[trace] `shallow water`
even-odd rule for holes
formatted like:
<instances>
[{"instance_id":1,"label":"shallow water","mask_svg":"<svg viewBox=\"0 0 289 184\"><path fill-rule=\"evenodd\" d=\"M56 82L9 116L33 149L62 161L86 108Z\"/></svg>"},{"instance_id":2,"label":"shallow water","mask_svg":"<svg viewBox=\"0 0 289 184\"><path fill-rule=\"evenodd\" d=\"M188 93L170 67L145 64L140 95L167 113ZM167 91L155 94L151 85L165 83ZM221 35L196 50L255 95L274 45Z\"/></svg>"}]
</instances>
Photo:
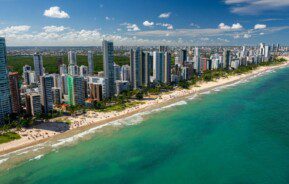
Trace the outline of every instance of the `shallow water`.
<instances>
[{"instance_id":1,"label":"shallow water","mask_svg":"<svg viewBox=\"0 0 289 184\"><path fill-rule=\"evenodd\" d=\"M95 133L91 139L68 147L60 147L64 144L68 144L71 139L64 140L55 146L55 151L44 155L40 154L16 167L0 174L0 183L93 183L227 183L289 183L289 68L271 72L249 82L245 81L206 93L179 102L173 106L168 106L152 113L144 113L144 119L139 115L131 117L104 127ZM87 135L83 133L79 137Z\"/></svg>"}]
</instances>

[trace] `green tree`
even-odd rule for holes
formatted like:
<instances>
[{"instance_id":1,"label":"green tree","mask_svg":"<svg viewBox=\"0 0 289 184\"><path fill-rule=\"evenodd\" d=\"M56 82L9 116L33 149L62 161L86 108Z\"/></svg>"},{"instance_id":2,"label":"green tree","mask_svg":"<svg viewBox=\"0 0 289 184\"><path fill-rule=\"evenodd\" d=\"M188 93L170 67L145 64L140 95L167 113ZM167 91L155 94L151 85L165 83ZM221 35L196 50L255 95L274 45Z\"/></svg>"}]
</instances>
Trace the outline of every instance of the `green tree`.
<instances>
[{"instance_id":1,"label":"green tree","mask_svg":"<svg viewBox=\"0 0 289 184\"><path fill-rule=\"evenodd\" d=\"M143 94L140 90L136 95L136 98L139 100L143 99Z\"/></svg>"}]
</instances>

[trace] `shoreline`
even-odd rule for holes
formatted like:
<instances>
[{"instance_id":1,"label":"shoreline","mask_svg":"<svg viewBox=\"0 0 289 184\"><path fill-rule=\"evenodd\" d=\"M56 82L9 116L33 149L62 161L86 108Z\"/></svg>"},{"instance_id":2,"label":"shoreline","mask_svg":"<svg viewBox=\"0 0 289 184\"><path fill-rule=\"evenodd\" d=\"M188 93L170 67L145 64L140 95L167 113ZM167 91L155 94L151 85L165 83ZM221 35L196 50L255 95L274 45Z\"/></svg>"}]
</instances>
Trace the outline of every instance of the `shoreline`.
<instances>
[{"instance_id":1,"label":"shoreline","mask_svg":"<svg viewBox=\"0 0 289 184\"><path fill-rule=\"evenodd\" d=\"M273 69L277 69L289 66L289 58L287 57L287 62L279 65L258 67L257 69L245 74L230 76L227 78L221 78L215 81L198 83L198 87L193 86L189 89L178 89L158 95L158 98L152 99L146 99L142 100L143 104L137 105L118 112L99 112L89 111L82 115L75 117L61 117L50 120L50 122L34 126L34 127L17 132L21 135L21 139L2 144L0 144L0 156L12 153L16 151L20 151L36 145L50 141L64 139L77 134L88 130L94 128L105 126L111 122L131 117L139 113L146 112L163 107L173 104L193 95L197 95L203 93L211 91L213 89L232 84L242 80L247 79ZM64 118L72 122L70 126L65 123L57 123L57 120L65 119ZM31 139L27 136L35 137L35 139Z\"/></svg>"}]
</instances>

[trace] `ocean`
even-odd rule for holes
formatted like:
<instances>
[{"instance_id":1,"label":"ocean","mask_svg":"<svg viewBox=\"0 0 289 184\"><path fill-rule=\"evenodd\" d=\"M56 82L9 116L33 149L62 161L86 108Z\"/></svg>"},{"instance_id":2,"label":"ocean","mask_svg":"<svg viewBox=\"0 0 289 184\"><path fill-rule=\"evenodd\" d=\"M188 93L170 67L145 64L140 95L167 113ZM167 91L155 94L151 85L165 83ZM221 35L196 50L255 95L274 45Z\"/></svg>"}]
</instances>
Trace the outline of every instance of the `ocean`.
<instances>
[{"instance_id":1,"label":"ocean","mask_svg":"<svg viewBox=\"0 0 289 184\"><path fill-rule=\"evenodd\" d=\"M47 153L43 153L25 161L8 170L0 172L0 183L26 184L75 183L166 183L223 184L275 184L289 183L289 68L284 68L279 70L267 72L261 76L226 86L214 89L209 92L187 98L175 104L156 110L131 117L97 129L91 130L89 136L84 133L80 135L81 139L67 139L54 145L53 151ZM2 159L2 162L8 162L10 158Z\"/></svg>"}]
</instances>

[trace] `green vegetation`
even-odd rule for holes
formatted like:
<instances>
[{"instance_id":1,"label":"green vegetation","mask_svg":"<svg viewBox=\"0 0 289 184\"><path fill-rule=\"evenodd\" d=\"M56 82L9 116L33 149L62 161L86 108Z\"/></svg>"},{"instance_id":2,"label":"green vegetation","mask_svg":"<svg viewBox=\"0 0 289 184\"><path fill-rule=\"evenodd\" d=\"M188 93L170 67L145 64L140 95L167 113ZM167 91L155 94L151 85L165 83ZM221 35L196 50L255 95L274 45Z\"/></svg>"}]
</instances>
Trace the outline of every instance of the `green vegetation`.
<instances>
[{"instance_id":1,"label":"green vegetation","mask_svg":"<svg viewBox=\"0 0 289 184\"><path fill-rule=\"evenodd\" d=\"M68 125L72 124L72 121L65 119L57 119L57 122L64 123Z\"/></svg>"},{"instance_id":2,"label":"green vegetation","mask_svg":"<svg viewBox=\"0 0 289 184\"><path fill-rule=\"evenodd\" d=\"M179 80L178 86L184 89L188 89L190 87L190 83L186 80L181 80L180 82Z\"/></svg>"},{"instance_id":3,"label":"green vegetation","mask_svg":"<svg viewBox=\"0 0 289 184\"><path fill-rule=\"evenodd\" d=\"M135 106L139 104L141 104L141 102L127 102L123 104L117 104L119 103L115 104L109 105L104 109L97 110L103 112L119 111L126 110L124 109L129 108Z\"/></svg>"},{"instance_id":4,"label":"green vegetation","mask_svg":"<svg viewBox=\"0 0 289 184\"><path fill-rule=\"evenodd\" d=\"M20 136L20 135L14 132L3 132L5 133L0 133L0 144L6 143L14 140L22 138Z\"/></svg>"},{"instance_id":5,"label":"green vegetation","mask_svg":"<svg viewBox=\"0 0 289 184\"><path fill-rule=\"evenodd\" d=\"M34 64L33 63L33 57L31 56L9 56L7 57L8 61L8 66L10 70L10 71L14 71L20 73L18 74L22 74L22 69L25 64L29 65L33 68ZM46 71L46 72L51 73L57 73L59 72L57 66L57 56L43 56L43 64ZM94 58L95 68L95 72L102 71L103 69L103 59L102 55L95 55ZM121 66L127 64L129 64L129 57L121 56L115 56L114 59L116 64L120 65ZM87 56L81 55L77 55L77 63L79 66L82 65L88 65L87 60ZM68 58L66 55L62 57L63 61L64 64L68 64Z\"/></svg>"}]
</instances>

